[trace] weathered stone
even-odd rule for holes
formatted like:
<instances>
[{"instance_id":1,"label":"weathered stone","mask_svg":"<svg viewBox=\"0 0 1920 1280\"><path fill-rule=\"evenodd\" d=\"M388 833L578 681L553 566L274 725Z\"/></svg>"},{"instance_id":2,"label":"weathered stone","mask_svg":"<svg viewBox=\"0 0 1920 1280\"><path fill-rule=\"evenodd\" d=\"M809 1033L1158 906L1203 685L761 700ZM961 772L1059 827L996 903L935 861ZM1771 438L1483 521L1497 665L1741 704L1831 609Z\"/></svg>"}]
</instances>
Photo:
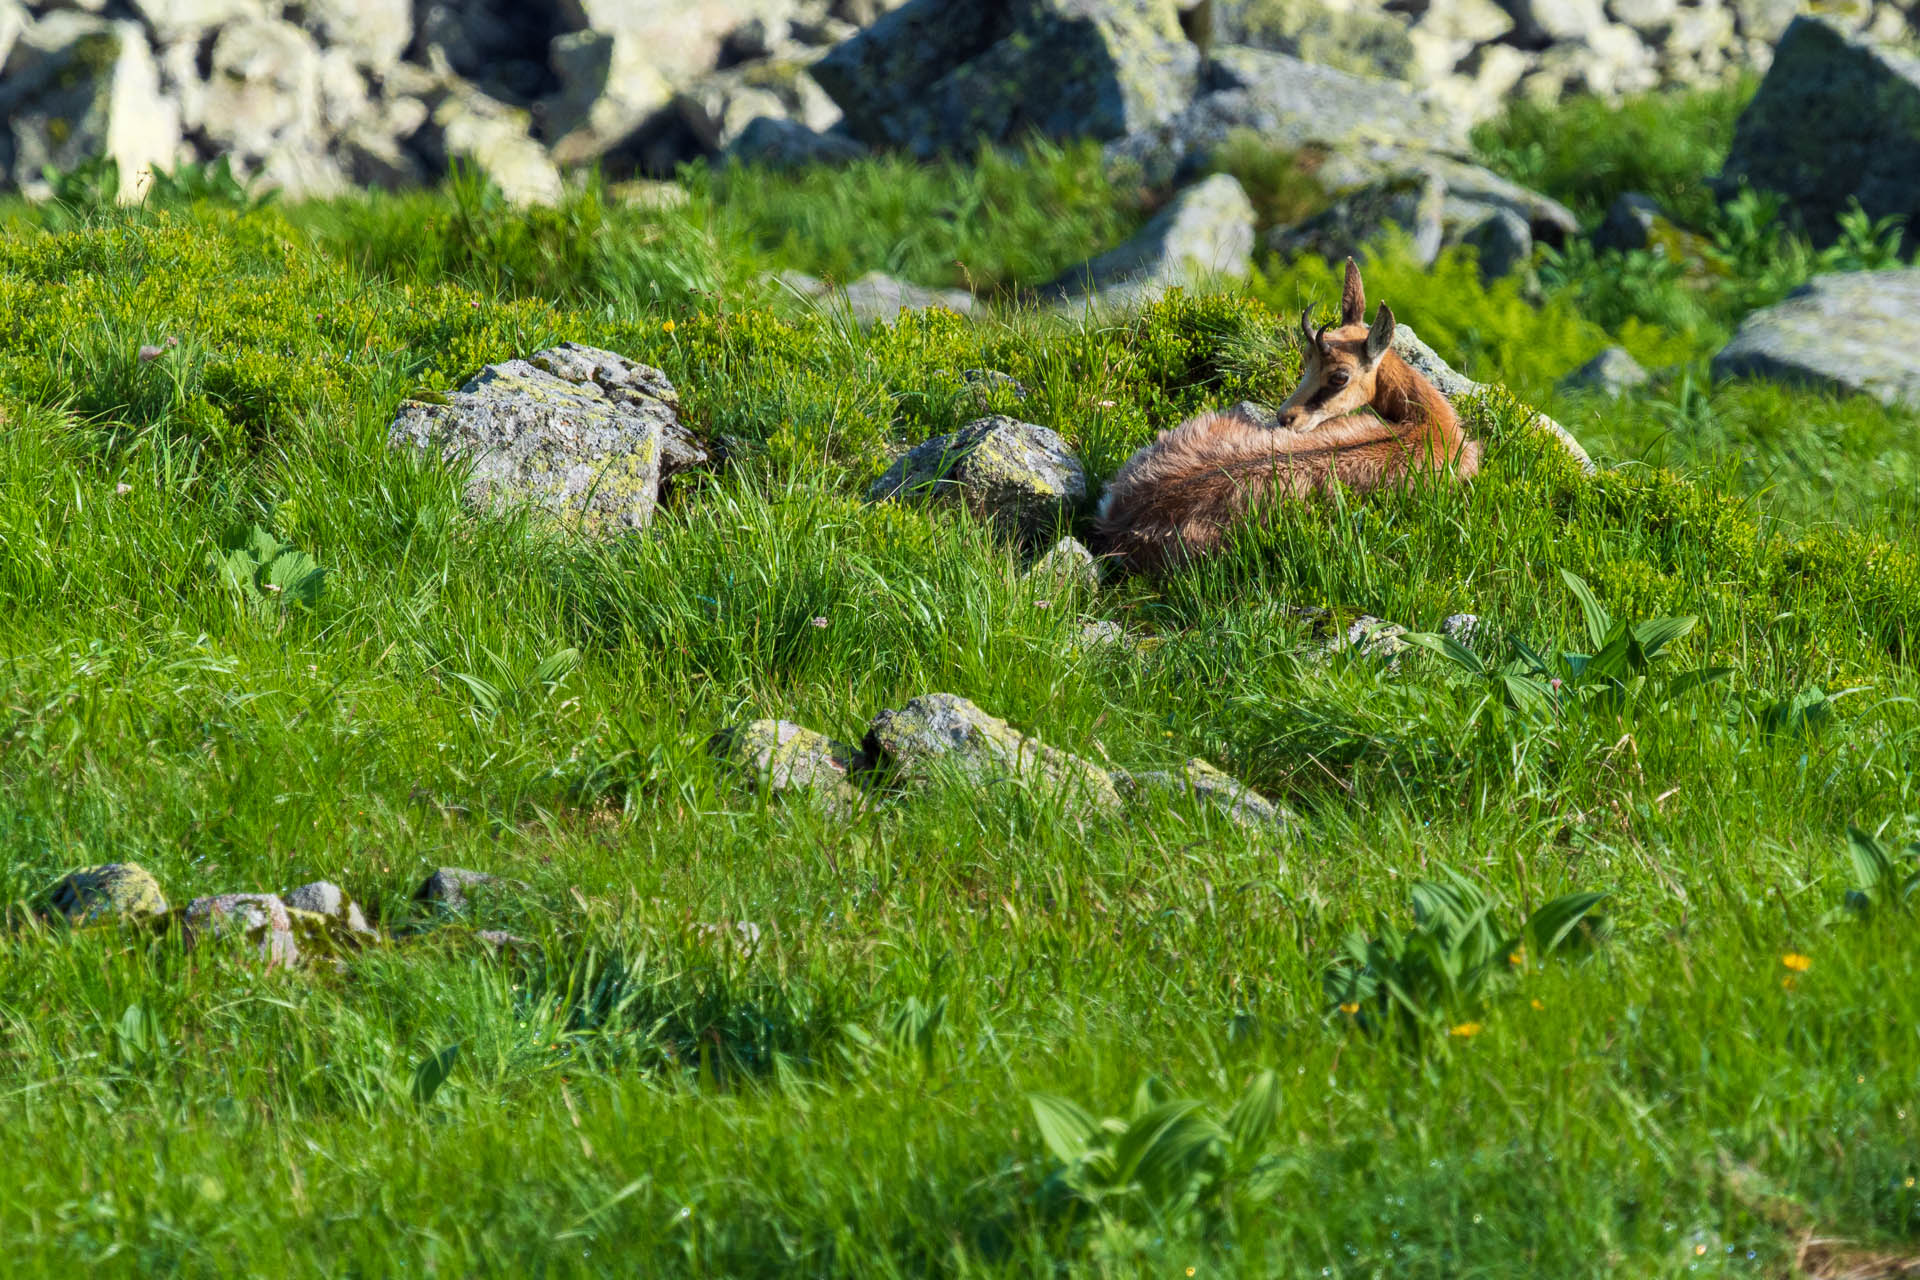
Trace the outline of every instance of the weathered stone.
<instances>
[{"instance_id":1,"label":"weathered stone","mask_svg":"<svg viewBox=\"0 0 1920 1280\"><path fill-rule=\"evenodd\" d=\"M1747 316L1729 344L1712 361L1715 377L1754 377L1814 386L1842 393L1870 395L1885 404L1920 407L1920 268L1817 276L1781 302Z\"/></svg>"},{"instance_id":2,"label":"weathered stone","mask_svg":"<svg viewBox=\"0 0 1920 1280\"><path fill-rule=\"evenodd\" d=\"M1138 805L1156 797L1190 797L1196 802L1215 811L1236 825L1247 829L1285 829L1293 820L1292 815L1205 760L1194 757L1176 771L1164 770L1114 774L1114 781L1122 796Z\"/></svg>"},{"instance_id":3,"label":"weathered stone","mask_svg":"<svg viewBox=\"0 0 1920 1280\"><path fill-rule=\"evenodd\" d=\"M529 504L588 534L603 535L644 528L651 519L663 477L706 458L678 422L678 395L662 372L609 352L568 342L525 359L488 366L444 402L404 401L388 435L391 448L409 448L468 466L464 495L476 508L497 510Z\"/></svg>"},{"instance_id":4,"label":"weathered stone","mask_svg":"<svg viewBox=\"0 0 1920 1280\"><path fill-rule=\"evenodd\" d=\"M753 123L763 119L796 125L820 135L842 122L842 112L813 79L803 61L781 60L758 62L704 76L675 94L674 104L685 124L708 151L723 152L733 146ZM833 139L857 155L863 149L850 137Z\"/></svg>"},{"instance_id":5,"label":"weathered stone","mask_svg":"<svg viewBox=\"0 0 1920 1280\"><path fill-rule=\"evenodd\" d=\"M386 0L303 0L302 7L307 25L325 47L347 51L360 66L377 74L386 72L400 61L414 37L413 5Z\"/></svg>"},{"instance_id":6,"label":"weathered stone","mask_svg":"<svg viewBox=\"0 0 1920 1280\"><path fill-rule=\"evenodd\" d=\"M159 43L168 44L183 40L196 40L206 33L244 19L263 19L268 16L263 0L132 0L132 7L146 23Z\"/></svg>"},{"instance_id":7,"label":"weathered stone","mask_svg":"<svg viewBox=\"0 0 1920 1280\"><path fill-rule=\"evenodd\" d=\"M1585 41L1607 23L1600 0L1503 0L1517 24L1517 38L1522 42L1537 46L1556 41Z\"/></svg>"},{"instance_id":8,"label":"weathered stone","mask_svg":"<svg viewBox=\"0 0 1920 1280\"><path fill-rule=\"evenodd\" d=\"M279 20L254 19L226 24L214 42L204 127L216 145L237 159L252 163L283 149L317 149L321 146L320 51L310 36L299 27Z\"/></svg>"},{"instance_id":9,"label":"weathered stone","mask_svg":"<svg viewBox=\"0 0 1920 1280\"><path fill-rule=\"evenodd\" d=\"M1207 91L1167 121L1134 131L1106 146L1105 161L1116 179L1163 186L1198 175L1230 137L1249 129L1277 149L1296 150L1311 146L1337 149L1369 142L1442 150L1464 146L1464 122L1449 120L1426 99L1403 85L1351 75L1273 52L1224 45L1211 53Z\"/></svg>"},{"instance_id":10,"label":"weathered stone","mask_svg":"<svg viewBox=\"0 0 1920 1280\"><path fill-rule=\"evenodd\" d=\"M270 967L292 967L300 962L301 953L286 903L273 894L223 894L193 899L186 907L181 918L184 943L190 951L210 941L228 941L246 946Z\"/></svg>"},{"instance_id":11,"label":"weathered stone","mask_svg":"<svg viewBox=\"0 0 1920 1280\"><path fill-rule=\"evenodd\" d=\"M1221 173L1182 191L1132 238L1116 248L1068 270L1039 291L1042 298L1056 302L1086 302L1105 307L1137 306L1158 298L1171 288L1196 286L1218 278L1243 279L1249 272L1254 244L1254 209L1237 179Z\"/></svg>"},{"instance_id":12,"label":"weathered stone","mask_svg":"<svg viewBox=\"0 0 1920 1280\"><path fill-rule=\"evenodd\" d=\"M774 794L808 792L839 803L854 799L847 780L856 760L854 749L788 720L763 719L717 733L709 741L709 751L724 765Z\"/></svg>"},{"instance_id":13,"label":"weathered stone","mask_svg":"<svg viewBox=\"0 0 1920 1280\"><path fill-rule=\"evenodd\" d=\"M1601 223L1592 234L1591 243L1596 251L1613 250L1627 252L1649 248L1653 242L1656 225L1665 218L1658 205L1652 198L1640 193L1629 192L1618 195L1609 206Z\"/></svg>"},{"instance_id":14,"label":"weathered stone","mask_svg":"<svg viewBox=\"0 0 1920 1280\"><path fill-rule=\"evenodd\" d=\"M1072 806L1086 805L1108 813L1120 808L1119 797L1107 772L1083 759L1052 747L1017 730L962 697L939 692L910 700L903 709L882 711L873 722L864 743L865 756L886 780L896 785L917 786L946 777L983 787L1010 780L1023 782Z\"/></svg>"},{"instance_id":15,"label":"weathered stone","mask_svg":"<svg viewBox=\"0 0 1920 1280\"><path fill-rule=\"evenodd\" d=\"M1401 323L1396 326L1392 349L1423 375L1451 400L1461 401L1482 392L1482 385L1456 372L1430 347L1421 341L1409 325ZM1571 433L1553 419L1536 412L1535 423L1550 432L1585 473L1592 474L1597 470L1590 457Z\"/></svg>"},{"instance_id":16,"label":"weathered stone","mask_svg":"<svg viewBox=\"0 0 1920 1280\"><path fill-rule=\"evenodd\" d=\"M1673 20L1679 7L1678 0L1607 0L1607 12L1616 21L1632 27L1644 33L1663 33ZM1791 4L1797 4L1799 0L1786 0Z\"/></svg>"},{"instance_id":17,"label":"weathered stone","mask_svg":"<svg viewBox=\"0 0 1920 1280\"><path fill-rule=\"evenodd\" d=\"M1508 208L1493 208L1482 220L1465 231L1459 242L1476 251L1480 276L1487 281L1503 278L1525 268L1530 262L1533 250L1533 240L1527 221Z\"/></svg>"},{"instance_id":18,"label":"weathered stone","mask_svg":"<svg viewBox=\"0 0 1920 1280\"><path fill-rule=\"evenodd\" d=\"M1093 591L1098 589L1101 577L1099 560L1084 544L1071 536L1062 538L1029 568L1026 576L1030 581L1047 584L1063 590Z\"/></svg>"},{"instance_id":19,"label":"weathered stone","mask_svg":"<svg viewBox=\"0 0 1920 1280\"><path fill-rule=\"evenodd\" d=\"M1623 348L1611 345L1562 379L1559 384L1562 390L1579 391L1596 391L1616 397L1651 380L1651 375Z\"/></svg>"},{"instance_id":20,"label":"weathered stone","mask_svg":"<svg viewBox=\"0 0 1920 1280\"><path fill-rule=\"evenodd\" d=\"M1874 219L1896 214L1908 218L1906 247L1913 249L1920 234L1913 215L1920 207L1920 57L1880 48L1823 18L1804 16L1794 19L1777 48L1772 66L1738 123L1722 178L1728 185L1741 180L1783 196L1791 215L1819 243L1831 242L1838 234L1838 218L1853 199Z\"/></svg>"},{"instance_id":21,"label":"weathered stone","mask_svg":"<svg viewBox=\"0 0 1920 1280\"><path fill-rule=\"evenodd\" d=\"M20 32L0 69L0 119L4 119L11 146L0 145L10 179L26 195L40 200L52 194L44 172L71 170L99 155L116 161L121 201L139 200L151 183L152 168L173 166L182 141L178 107L162 96L158 66L137 23L109 22L81 13L55 10Z\"/></svg>"},{"instance_id":22,"label":"weathered stone","mask_svg":"<svg viewBox=\"0 0 1920 1280\"><path fill-rule=\"evenodd\" d=\"M1418 172L1363 187L1340 197L1325 210L1300 223L1276 229L1268 236L1268 247L1288 260L1309 253L1331 262L1361 255L1363 247L1379 244L1393 228L1406 234L1414 260L1423 266L1432 264L1441 248L1446 190L1444 183L1429 174Z\"/></svg>"},{"instance_id":23,"label":"weathered stone","mask_svg":"<svg viewBox=\"0 0 1920 1280\"><path fill-rule=\"evenodd\" d=\"M529 116L466 85L456 84L432 110L425 136L431 163L444 167L456 160L480 168L511 202L520 206L557 204L565 190L555 162L530 133Z\"/></svg>"},{"instance_id":24,"label":"weathered stone","mask_svg":"<svg viewBox=\"0 0 1920 1280\"><path fill-rule=\"evenodd\" d=\"M18 0L0 0L0 68L4 68L16 41L32 19Z\"/></svg>"},{"instance_id":25,"label":"weathered stone","mask_svg":"<svg viewBox=\"0 0 1920 1280\"><path fill-rule=\"evenodd\" d=\"M842 107L853 135L870 144L900 147L921 155L948 150L969 151L981 141L1012 142L1032 132L1051 137L1115 138L1167 119L1186 105L1198 81L1199 52L1183 38L1170 0L912 0L826 55L814 68L815 78Z\"/></svg>"},{"instance_id":26,"label":"weathered stone","mask_svg":"<svg viewBox=\"0 0 1920 1280\"><path fill-rule=\"evenodd\" d=\"M523 882L465 868L440 867L425 879L414 895L414 902L436 908L444 913L463 913L480 897L514 892L527 893L531 888Z\"/></svg>"},{"instance_id":27,"label":"weathered stone","mask_svg":"<svg viewBox=\"0 0 1920 1280\"><path fill-rule=\"evenodd\" d=\"M1329 189L1339 191L1387 180L1405 180L1417 176L1443 183L1446 197L1442 216L1449 240L1456 241L1461 233L1484 218L1490 208L1506 208L1525 220L1535 242L1559 246L1579 230L1577 215L1555 200L1527 189L1483 167L1442 154L1414 150L1400 145L1360 143L1343 148L1327 158L1317 176Z\"/></svg>"},{"instance_id":28,"label":"weathered stone","mask_svg":"<svg viewBox=\"0 0 1920 1280\"><path fill-rule=\"evenodd\" d=\"M1406 78L1414 62L1413 44L1403 23L1371 6L1332 5L1322 0L1211 0L1212 38L1220 43L1247 46L1283 53L1311 63L1355 73L1395 79Z\"/></svg>"},{"instance_id":29,"label":"weathered stone","mask_svg":"<svg viewBox=\"0 0 1920 1280\"><path fill-rule=\"evenodd\" d=\"M729 160L775 169L789 169L850 163L868 154L867 148L849 136L836 132L821 132L793 120L760 115L749 121L728 146L725 153Z\"/></svg>"},{"instance_id":30,"label":"weathered stone","mask_svg":"<svg viewBox=\"0 0 1920 1280\"><path fill-rule=\"evenodd\" d=\"M49 911L60 914L77 927L111 920L136 921L163 916L170 908L155 877L137 863L111 863L79 869L64 876L48 893L45 905Z\"/></svg>"},{"instance_id":31,"label":"weathered stone","mask_svg":"<svg viewBox=\"0 0 1920 1280\"><path fill-rule=\"evenodd\" d=\"M290 911L308 914L326 922L330 931L358 944L377 941L380 935L369 923L358 903L346 895L340 887L329 881L319 881L302 885L282 895L282 899Z\"/></svg>"},{"instance_id":32,"label":"weathered stone","mask_svg":"<svg viewBox=\"0 0 1920 1280\"><path fill-rule=\"evenodd\" d=\"M1003 416L991 416L972 421L955 433L933 437L903 454L870 488L868 500L945 501L960 503L977 517L1026 539L1045 538L1066 523L1087 497L1086 470L1062 438L1050 429Z\"/></svg>"},{"instance_id":33,"label":"weathered stone","mask_svg":"<svg viewBox=\"0 0 1920 1280\"><path fill-rule=\"evenodd\" d=\"M1803 9L1803 0L1729 0L1740 34L1749 38L1771 43L1778 40L1792 21ZM1638 0L1639 3L1650 3L1654 0Z\"/></svg>"}]
</instances>

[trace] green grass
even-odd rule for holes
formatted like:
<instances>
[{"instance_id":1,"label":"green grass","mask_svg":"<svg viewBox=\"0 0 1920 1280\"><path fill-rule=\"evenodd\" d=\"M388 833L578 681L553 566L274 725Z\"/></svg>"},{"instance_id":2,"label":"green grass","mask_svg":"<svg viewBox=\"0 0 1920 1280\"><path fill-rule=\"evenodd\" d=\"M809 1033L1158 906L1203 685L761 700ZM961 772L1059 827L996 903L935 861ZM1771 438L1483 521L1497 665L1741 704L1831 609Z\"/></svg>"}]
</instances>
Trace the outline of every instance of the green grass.
<instances>
[{"instance_id":1,"label":"green grass","mask_svg":"<svg viewBox=\"0 0 1920 1280\"><path fill-rule=\"evenodd\" d=\"M479 187L283 210L197 207L73 218L13 210L0 269L0 904L18 911L66 868L122 858L149 866L173 898L336 878L391 929L418 919L407 897L433 866L471 865L532 885L478 918L535 940L525 963L489 962L451 929L294 974L120 930L0 935L0 1232L11 1273L341 1274L1782 1276L1808 1231L1911 1255L1920 1236L1920 959L1908 917L1842 918L1850 822L1904 843L1919 829L1913 416L1801 392L1670 379L1632 400L1549 403L1615 469L1583 479L1504 391L1472 409L1489 461L1477 482L1275 514L1195 573L1073 598L1023 581L1024 555L962 516L861 503L888 452L981 411L960 370L1001 368L1033 391L989 405L1059 429L1102 477L1151 434L1206 406L1284 395L1296 373L1290 313L1333 287L1314 267L1265 270L1243 297L1175 298L1135 318L923 317L863 334L756 283L775 267L1031 284L1141 216L1076 171L1084 151L967 168L888 167L707 189L673 215L624 209L594 194L523 221ZM399 398L564 337L613 347L668 371L696 428L734 442L726 471L679 487L646 537L586 547L462 509L456 475L387 452L384 431ZM752 715L782 715L851 741L880 708L932 690L959 693L1059 747L1127 769L1208 757L1296 811L1288 833L1247 833L1184 801L1109 822L1074 818L1029 789L948 787L847 819L756 794L707 759L708 734ZM1625 619L1698 618L1664 668L1727 667L1708 689L1528 718L1436 655L1317 662L1297 604L1381 615L1426 630L1465 610L1544 653L1589 647L1567 569ZM1350 934L1410 924L1410 886L1456 871L1488 890L1509 922L1563 892L1608 893L1598 945L1426 1007L1437 1033L1413 1043L1331 1008L1321 977ZM1624 331L1648 358L1687 359L1694 341L1644 319L1611 334L1562 300L1484 288L1462 258L1421 273L1387 251L1369 265L1369 289L1467 367L1543 401L1557 372ZM1219 1122L1270 1071L1274 1114L1217 1177L1158 1178L1097 1201L1076 1194L1027 1097L1058 1094L1105 1118L1172 1098ZM261 526L328 570L312 608L242 601L208 560ZM1146 644L1085 648L1082 620L1120 620ZM458 1045L445 1087L417 1102L419 1066ZM704 925L759 925L744 956ZM556 680L536 673L566 649L580 660Z\"/></svg>"}]
</instances>

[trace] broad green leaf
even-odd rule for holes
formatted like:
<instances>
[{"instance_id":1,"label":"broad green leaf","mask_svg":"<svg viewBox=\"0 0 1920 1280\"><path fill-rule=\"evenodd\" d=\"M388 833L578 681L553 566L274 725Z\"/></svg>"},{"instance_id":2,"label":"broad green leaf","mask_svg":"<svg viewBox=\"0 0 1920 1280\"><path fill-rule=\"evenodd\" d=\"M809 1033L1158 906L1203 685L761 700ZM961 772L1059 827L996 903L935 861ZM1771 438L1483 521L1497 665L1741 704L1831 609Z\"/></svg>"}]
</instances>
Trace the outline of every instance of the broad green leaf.
<instances>
[{"instance_id":1,"label":"broad green leaf","mask_svg":"<svg viewBox=\"0 0 1920 1280\"><path fill-rule=\"evenodd\" d=\"M1598 601L1588 585L1582 578L1568 570L1561 568L1560 575L1579 603L1591 644L1597 649L1605 645L1613 622L1611 615Z\"/></svg>"},{"instance_id":2,"label":"broad green leaf","mask_svg":"<svg viewBox=\"0 0 1920 1280\"><path fill-rule=\"evenodd\" d=\"M415 1103L424 1106L430 1103L449 1077L458 1058L460 1049L459 1044L455 1043L426 1058L417 1065L412 1078L411 1094Z\"/></svg>"},{"instance_id":3,"label":"broad green leaf","mask_svg":"<svg viewBox=\"0 0 1920 1280\"><path fill-rule=\"evenodd\" d=\"M1674 618L1659 618L1637 624L1632 629L1633 634L1648 660L1657 658L1673 643L1693 630L1697 623L1697 618L1693 616Z\"/></svg>"},{"instance_id":4,"label":"broad green leaf","mask_svg":"<svg viewBox=\"0 0 1920 1280\"><path fill-rule=\"evenodd\" d=\"M500 708L501 691L490 683L468 673L456 672L450 676L465 686L472 694L477 705L488 715L496 714Z\"/></svg>"},{"instance_id":5,"label":"broad green leaf","mask_svg":"<svg viewBox=\"0 0 1920 1280\"><path fill-rule=\"evenodd\" d=\"M1500 678L1507 702L1513 709L1529 716L1546 716L1552 713L1554 702L1552 691L1546 683L1530 676L1507 674Z\"/></svg>"},{"instance_id":6,"label":"broad green leaf","mask_svg":"<svg viewBox=\"0 0 1920 1280\"><path fill-rule=\"evenodd\" d=\"M567 647L559 650L545 658L535 670L535 679L540 683L550 685L559 683L574 671L580 663L581 653L577 648Z\"/></svg>"},{"instance_id":7,"label":"broad green leaf","mask_svg":"<svg viewBox=\"0 0 1920 1280\"><path fill-rule=\"evenodd\" d=\"M1071 1100L1056 1095L1028 1094L1028 1101L1043 1143L1056 1158L1067 1164L1073 1164L1085 1158L1091 1144L1100 1131L1100 1124L1087 1112Z\"/></svg>"},{"instance_id":8,"label":"broad green leaf","mask_svg":"<svg viewBox=\"0 0 1920 1280\"><path fill-rule=\"evenodd\" d=\"M1410 633L1402 637L1407 643L1419 646L1446 658L1472 675L1487 675L1487 667L1479 656L1449 635L1430 633Z\"/></svg>"},{"instance_id":9,"label":"broad green leaf","mask_svg":"<svg viewBox=\"0 0 1920 1280\"><path fill-rule=\"evenodd\" d=\"M1672 678L1666 688L1666 696L1670 699L1678 698L1697 689L1709 686L1725 680L1731 675L1731 667L1706 667L1683 673Z\"/></svg>"},{"instance_id":10,"label":"broad green leaf","mask_svg":"<svg viewBox=\"0 0 1920 1280\"><path fill-rule=\"evenodd\" d=\"M1231 1147L1238 1157L1246 1158L1267 1140L1275 1124L1281 1099L1280 1081L1276 1072L1270 1069L1261 1072L1252 1080L1227 1117L1225 1127Z\"/></svg>"},{"instance_id":11,"label":"broad green leaf","mask_svg":"<svg viewBox=\"0 0 1920 1280\"><path fill-rule=\"evenodd\" d=\"M1586 891L1561 896L1543 905L1530 916L1524 928L1528 944L1536 957L1544 959L1563 946L1584 922L1597 929L1603 918L1596 909L1611 896L1604 892Z\"/></svg>"}]
</instances>

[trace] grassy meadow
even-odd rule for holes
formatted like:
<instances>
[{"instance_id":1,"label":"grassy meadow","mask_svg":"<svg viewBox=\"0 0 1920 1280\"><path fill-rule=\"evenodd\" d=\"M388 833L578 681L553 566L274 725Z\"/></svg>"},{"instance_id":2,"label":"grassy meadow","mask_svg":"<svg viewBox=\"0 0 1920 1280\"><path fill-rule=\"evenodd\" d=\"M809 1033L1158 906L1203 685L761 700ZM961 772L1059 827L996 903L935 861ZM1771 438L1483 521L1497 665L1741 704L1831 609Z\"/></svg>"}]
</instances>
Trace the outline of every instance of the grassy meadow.
<instances>
[{"instance_id":1,"label":"grassy meadow","mask_svg":"<svg viewBox=\"0 0 1920 1280\"><path fill-rule=\"evenodd\" d=\"M1477 481L1276 512L1192 573L1083 592L1026 580L1027 553L959 514L862 502L892 450L995 410L1059 429L1098 477L1190 412L1291 389L1293 316L1338 289L1326 263L1264 264L1244 289L1171 298L1136 315L1060 321L1022 308L1019 291L1127 235L1166 193L1111 191L1091 147L800 174L688 173L684 208L589 185L556 210L520 215L471 174L434 192L279 208L212 180L168 185L143 209L104 208L78 176L53 206L0 205L0 902L0 1241L8 1274L924 1276L1877 1276L1920 1245L1920 949L1905 892L1920 824L1920 514L1915 416L1862 401L1708 379L1705 362L1742 315L1816 271L1886 263L1884 227L1821 254L1779 231L1762 201L1715 205L1704 187L1748 85L1717 93L1507 118L1479 138L1487 160L1595 218L1618 189L1654 190L1699 237L1695 261L1547 252L1531 278L1484 285L1461 253L1422 271L1391 245L1367 263L1369 291L1490 391L1468 413L1490 449ZM664 369L727 465L677 484L648 534L593 546L462 508L458 474L386 450L398 400L564 339L604 346ZM1185 800L1103 820L1022 786L949 787L849 816L757 793L709 759L712 732L774 715L856 742L877 710L935 690L960 694L1053 745L1121 769L1209 758L1298 815L1287 831L1247 831ZM532 939L530 954L493 959L459 923L295 973L129 929L37 925L30 909L65 870L112 860L146 865L173 900L335 879L391 932L420 919L412 891L435 866L469 866L527 882L470 921ZM930 312L867 332L764 281L782 269L971 284L994 304L981 320ZM1452 613L1481 617L1474 650L1320 657L1303 604L1435 630ZM258 531L314 557L325 587L298 602L234 590L216 562ZM1557 378L1615 341L1662 375L1619 402L1557 393ZM1226 159L1274 218L1314 202L1303 166L1244 146ZM1530 423L1534 403L1573 429L1604 468L1586 478ZM1563 935L1536 913L1578 893L1586 915ZM969 384L967 369L1005 371L1030 394ZM1086 621L1121 623L1128 643L1089 644Z\"/></svg>"}]
</instances>

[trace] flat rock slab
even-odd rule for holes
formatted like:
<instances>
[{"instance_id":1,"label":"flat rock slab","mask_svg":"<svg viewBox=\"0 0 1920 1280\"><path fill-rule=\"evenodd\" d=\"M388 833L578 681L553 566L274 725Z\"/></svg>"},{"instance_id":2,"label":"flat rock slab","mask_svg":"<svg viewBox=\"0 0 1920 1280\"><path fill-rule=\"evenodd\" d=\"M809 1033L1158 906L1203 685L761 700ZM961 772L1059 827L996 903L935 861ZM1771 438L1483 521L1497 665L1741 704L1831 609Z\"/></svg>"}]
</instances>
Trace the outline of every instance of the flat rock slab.
<instances>
[{"instance_id":1,"label":"flat rock slab","mask_svg":"<svg viewBox=\"0 0 1920 1280\"><path fill-rule=\"evenodd\" d=\"M431 455L468 467L464 496L477 508L496 511L529 505L584 533L604 535L645 528L655 509L663 476L706 459L678 421L679 397L663 372L606 351L568 342L530 357L488 366L443 402L405 401L389 431L389 446Z\"/></svg>"},{"instance_id":2,"label":"flat rock slab","mask_svg":"<svg viewBox=\"0 0 1920 1280\"><path fill-rule=\"evenodd\" d=\"M1190 797L1198 803L1214 810L1236 825L1250 829L1272 828L1283 829L1291 823L1292 815L1203 759L1193 758L1176 770L1159 770L1116 775L1115 779L1124 795L1137 802L1153 797Z\"/></svg>"},{"instance_id":3,"label":"flat rock slab","mask_svg":"<svg viewBox=\"0 0 1920 1280\"><path fill-rule=\"evenodd\" d=\"M1823 388L1843 393L1869 395L1888 405L1920 406L1920 268L1877 272L1824 275L1809 281L1779 303L1750 315L1712 363L1716 377L1755 377Z\"/></svg>"},{"instance_id":4,"label":"flat rock slab","mask_svg":"<svg viewBox=\"0 0 1920 1280\"><path fill-rule=\"evenodd\" d=\"M883 710L873 721L864 743L865 755L879 775L896 784L921 785L947 777L982 787L1013 780L1025 783L1070 807L1089 806L1104 813L1118 811L1121 800L1109 775L1100 767L1019 731L964 698L952 694L936 693L913 699L902 708Z\"/></svg>"},{"instance_id":5,"label":"flat rock slab","mask_svg":"<svg viewBox=\"0 0 1920 1280\"><path fill-rule=\"evenodd\" d=\"M974 515L1022 538L1046 537L1064 523L1087 496L1085 467L1055 431L1003 415L976 419L954 433L932 437L901 456L869 489L869 501L954 501L966 506Z\"/></svg>"},{"instance_id":6,"label":"flat rock slab","mask_svg":"<svg viewBox=\"0 0 1920 1280\"><path fill-rule=\"evenodd\" d=\"M1854 198L1871 217L1906 216L1907 247L1912 248L1920 234L1912 216L1920 206L1920 58L1883 48L1825 18L1802 16L1795 19L1780 40L1767 75L1738 122L1722 177L1727 186L1739 181L1783 195L1792 214L1820 244L1838 237L1838 218Z\"/></svg>"},{"instance_id":7,"label":"flat rock slab","mask_svg":"<svg viewBox=\"0 0 1920 1280\"><path fill-rule=\"evenodd\" d=\"M1217 174L1183 190L1136 235L1118 247L1069 269L1038 291L1043 300L1059 303L1087 300L1097 306L1136 306L1156 299L1173 287L1194 287L1214 278L1245 279L1251 266L1255 234L1255 212L1240 183L1230 175Z\"/></svg>"}]
</instances>

